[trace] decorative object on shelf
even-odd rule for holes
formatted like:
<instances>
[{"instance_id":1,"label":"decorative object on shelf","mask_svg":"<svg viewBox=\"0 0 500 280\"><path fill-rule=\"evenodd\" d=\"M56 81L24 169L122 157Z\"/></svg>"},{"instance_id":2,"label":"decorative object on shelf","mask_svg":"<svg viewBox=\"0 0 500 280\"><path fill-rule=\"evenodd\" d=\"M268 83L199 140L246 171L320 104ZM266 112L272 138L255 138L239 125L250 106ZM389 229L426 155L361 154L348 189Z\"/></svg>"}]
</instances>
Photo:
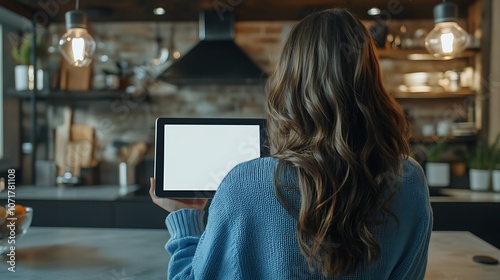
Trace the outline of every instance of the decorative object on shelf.
<instances>
[{"instance_id":1,"label":"decorative object on shelf","mask_svg":"<svg viewBox=\"0 0 500 280\"><path fill-rule=\"evenodd\" d=\"M92 67L75 67L71 65L65 60L61 60L60 72L59 83L59 89L69 91L84 91L89 90L91 81Z\"/></svg>"},{"instance_id":2,"label":"decorative object on shelf","mask_svg":"<svg viewBox=\"0 0 500 280\"><path fill-rule=\"evenodd\" d=\"M457 24L458 12L458 8L456 4L444 1L444 2L437 5L434 8L435 27L428 33L425 39L425 45L428 51L436 57L447 59L453 58L463 52L469 44L469 34Z\"/></svg>"},{"instance_id":3,"label":"decorative object on shelf","mask_svg":"<svg viewBox=\"0 0 500 280\"><path fill-rule=\"evenodd\" d=\"M497 137L495 142L492 147L492 154L493 152L491 164L492 174L492 179L493 191L498 192L500 192L500 133Z\"/></svg>"},{"instance_id":4,"label":"decorative object on shelf","mask_svg":"<svg viewBox=\"0 0 500 280\"><path fill-rule=\"evenodd\" d=\"M59 41L59 50L63 56L69 63L71 65L78 67L85 67L91 64L93 54L96 48L96 43L93 37L87 32L87 17L85 13L79 10L79 0L76 0L76 10L68 11L65 15L67 32L63 35Z\"/></svg>"},{"instance_id":5,"label":"decorative object on shelf","mask_svg":"<svg viewBox=\"0 0 500 280\"><path fill-rule=\"evenodd\" d=\"M378 49L379 48L385 48L386 39L389 31L388 25L384 22L377 21L371 25L369 30L372 37Z\"/></svg>"},{"instance_id":6,"label":"decorative object on shelf","mask_svg":"<svg viewBox=\"0 0 500 280\"><path fill-rule=\"evenodd\" d=\"M477 145L470 155L469 155L467 160L469 168L469 177L470 189L474 191L488 191L489 187L490 175L491 150L486 141L482 140L477 143Z\"/></svg>"},{"instance_id":7,"label":"decorative object on shelf","mask_svg":"<svg viewBox=\"0 0 500 280\"><path fill-rule=\"evenodd\" d=\"M155 29L156 35L155 39L156 43L155 50L155 54L153 58L150 61L151 64L158 66L166 62L169 57L169 49L163 46L163 37L161 36L159 23L157 22L155 25Z\"/></svg>"},{"instance_id":8,"label":"decorative object on shelf","mask_svg":"<svg viewBox=\"0 0 500 280\"><path fill-rule=\"evenodd\" d=\"M493 169L492 171L492 175L493 189L495 192L500 192L500 167L497 167L497 169Z\"/></svg>"},{"instance_id":9,"label":"decorative object on shelf","mask_svg":"<svg viewBox=\"0 0 500 280\"><path fill-rule=\"evenodd\" d=\"M16 90L20 91L25 90L34 90L34 70L31 64L32 42L32 36L26 35L21 38L19 46L12 49L12 56L18 65L15 66L15 86ZM36 37L36 46L37 57L41 58L45 56L45 48L40 37ZM37 73L37 89L42 91L43 87L43 70L38 68Z\"/></svg>"},{"instance_id":10,"label":"decorative object on shelf","mask_svg":"<svg viewBox=\"0 0 500 280\"><path fill-rule=\"evenodd\" d=\"M450 164L443 161L443 154L447 143L446 139L439 139L434 143L429 146L426 151L426 162L425 167L427 182L429 187L448 187L450 184Z\"/></svg>"}]
</instances>

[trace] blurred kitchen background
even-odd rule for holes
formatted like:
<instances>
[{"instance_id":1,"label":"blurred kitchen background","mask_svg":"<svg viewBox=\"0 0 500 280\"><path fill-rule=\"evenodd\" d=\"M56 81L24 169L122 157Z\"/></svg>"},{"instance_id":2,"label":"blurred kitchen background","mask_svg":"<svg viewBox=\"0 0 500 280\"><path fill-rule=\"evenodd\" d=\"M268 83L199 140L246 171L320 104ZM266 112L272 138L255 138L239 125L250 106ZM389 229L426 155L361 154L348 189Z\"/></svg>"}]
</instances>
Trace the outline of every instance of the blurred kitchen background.
<instances>
[{"instance_id":1,"label":"blurred kitchen background","mask_svg":"<svg viewBox=\"0 0 500 280\"><path fill-rule=\"evenodd\" d=\"M327 7L346 6L355 12L372 32L378 45L381 62L388 88L401 104L412 125L414 157L425 161L420 148L443 137L462 151L474 146L480 138L493 138L499 130L495 110L490 109L489 94L492 88L489 81L491 56L496 55L490 48L492 34L499 31L491 26L490 1L477 0L457 1L459 14L458 24L468 31L470 43L465 52L452 59L436 59L425 50L424 38L434 26L433 7L441 2L436 0L416 1L310 1L208 1L146 1L81 1L79 8L88 14L88 31L95 39L96 49L91 66L80 68L69 66L58 51L58 40L65 31L64 13L75 8L73 1L42 3L26 0L2 3L2 13L17 13L26 17L38 12L37 34L40 38L37 65L43 72L35 110L31 98L32 90L15 90L13 69L16 63L10 54L30 33L30 20L17 18L3 27L4 109L4 133L10 135L4 144L5 155L10 160L1 162L22 172L22 185L53 185L58 183L73 184L71 180L63 180L63 172L71 170L80 185L119 184L119 162L128 161L129 181L145 187L153 171L154 125L156 117L226 117L265 118L265 80L277 62L284 41L293 24L309 13ZM180 82L165 78L170 66L182 58L200 42L200 31L210 27L204 21L203 10L210 10L219 17L213 21L234 17L233 40L262 73L258 77L228 79L208 78L201 81L188 77ZM59 143L73 143L76 155L85 154L84 158L65 155L58 144L58 129L69 132L68 137L59 139ZM207 68L209 72L220 68L220 63L206 64L202 54L191 68ZM82 140L91 142L91 148L75 143ZM90 132L79 136L73 134L84 128ZM220 62L229 59L223 55L215 59ZM450 156L449 161L459 161L463 158Z\"/></svg>"}]
</instances>

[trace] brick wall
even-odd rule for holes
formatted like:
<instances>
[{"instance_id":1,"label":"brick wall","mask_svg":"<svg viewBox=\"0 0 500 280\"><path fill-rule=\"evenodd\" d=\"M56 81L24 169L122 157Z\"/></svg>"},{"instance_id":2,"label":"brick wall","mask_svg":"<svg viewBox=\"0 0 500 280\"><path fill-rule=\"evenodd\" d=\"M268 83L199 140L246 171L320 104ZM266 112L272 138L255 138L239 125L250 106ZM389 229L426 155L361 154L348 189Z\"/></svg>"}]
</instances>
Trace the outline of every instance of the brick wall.
<instances>
[{"instance_id":1,"label":"brick wall","mask_svg":"<svg viewBox=\"0 0 500 280\"><path fill-rule=\"evenodd\" d=\"M177 86L156 82L149 85L149 101L133 102L121 100L101 101L90 104L76 104L74 111L74 122L93 125L97 130L101 158L105 161L113 161L113 153L109 152L112 142L117 140L129 142L142 141L154 144L154 120L158 117L228 117L265 118L265 102L264 85L197 85ZM127 23L92 23L90 31L98 43L93 69L95 76L103 70L113 72L117 71L115 61L124 60L135 66L143 65L155 55L155 38L158 29L163 40L163 46L178 51L183 55L198 42L198 22L178 22L173 27L171 22L151 23ZM235 28L235 41L265 73L271 72L279 57L283 42L294 22L237 22ZM62 106L53 106L47 124L49 131L62 123ZM64 25L51 25L50 33L63 34ZM108 61L104 62L99 59L104 55L108 56ZM39 113L44 114L46 108L41 108Z\"/></svg>"}]
</instances>

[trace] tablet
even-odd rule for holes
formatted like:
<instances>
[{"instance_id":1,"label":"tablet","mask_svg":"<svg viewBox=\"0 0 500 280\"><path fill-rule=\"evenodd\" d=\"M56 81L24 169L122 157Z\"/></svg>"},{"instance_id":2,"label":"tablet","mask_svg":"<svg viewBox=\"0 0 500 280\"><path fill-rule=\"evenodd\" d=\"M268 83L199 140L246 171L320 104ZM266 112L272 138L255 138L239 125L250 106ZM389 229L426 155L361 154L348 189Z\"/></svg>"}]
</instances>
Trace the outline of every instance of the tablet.
<instances>
[{"instance_id":1,"label":"tablet","mask_svg":"<svg viewBox=\"0 0 500 280\"><path fill-rule=\"evenodd\" d=\"M182 198L212 198L222 180L233 167L240 163L260 157L269 155L266 143L265 120L261 119L191 118L157 118L155 132L155 195L159 197Z\"/></svg>"}]
</instances>

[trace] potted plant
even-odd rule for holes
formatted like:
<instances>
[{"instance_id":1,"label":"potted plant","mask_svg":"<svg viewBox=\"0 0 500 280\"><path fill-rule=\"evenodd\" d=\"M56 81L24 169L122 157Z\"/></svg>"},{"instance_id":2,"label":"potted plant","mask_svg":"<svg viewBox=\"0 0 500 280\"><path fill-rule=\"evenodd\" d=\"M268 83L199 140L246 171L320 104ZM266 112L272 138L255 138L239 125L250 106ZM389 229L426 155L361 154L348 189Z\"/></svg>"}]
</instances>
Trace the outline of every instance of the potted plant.
<instances>
[{"instance_id":1,"label":"potted plant","mask_svg":"<svg viewBox=\"0 0 500 280\"><path fill-rule=\"evenodd\" d=\"M15 86L16 90L30 90L34 87L33 83L34 77L34 70L32 65L30 65L31 61L32 37L30 36L23 36L20 41L18 46L15 46L12 50L12 56L18 65L15 66ZM42 42L40 37L38 37L36 45L37 47L36 54L38 58L44 58L46 50ZM37 73L37 89L41 90L43 86L43 70L38 68Z\"/></svg>"},{"instance_id":2,"label":"potted plant","mask_svg":"<svg viewBox=\"0 0 500 280\"><path fill-rule=\"evenodd\" d=\"M496 192L500 192L500 134L496 136L496 140L493 145L492 148L492 157L491 164L492 174L492 178L493 190Z\"/></svg>"},{"instance_id":3,"label":"potted plant","mask_svg":"<svg viewBox=\"0 0 500 280\"><path fill-rule=\"evenodd\" d=\"M470 189L474 191L487 191L489 188L490 170L489 170L491 163L491 149L486 141L482 140L477 145L468 158L469 172L469 177Z\"/></svg>"},{"instance_id":4,"label":"potted plant","mask_svg":"<svg viewBox=\"0 0 500 280\"><path fill-rule=\"evenodd\" d=\"M445 149L446 145L446 139L439 139L434 143L427 148L426 153L426 162L425 166L427 182L429 187L448 187L450 184L450 163L443 161L443 153Z\"/></svg>"}]
</instances>

